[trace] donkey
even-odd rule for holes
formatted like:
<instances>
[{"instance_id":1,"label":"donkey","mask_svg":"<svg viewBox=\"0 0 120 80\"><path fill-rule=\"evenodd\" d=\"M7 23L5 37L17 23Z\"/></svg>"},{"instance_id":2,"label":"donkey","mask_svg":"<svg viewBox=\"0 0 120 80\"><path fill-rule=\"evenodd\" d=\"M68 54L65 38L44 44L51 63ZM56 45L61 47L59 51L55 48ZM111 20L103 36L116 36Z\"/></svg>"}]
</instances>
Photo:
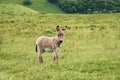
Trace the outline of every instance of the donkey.
<instances>
[{"instance_id":1,"label":"donkey","mask_svg":"<svg viewBox=\"0 0 120 80\"><path fill-rule=\"evenodd\" d=\"M57 62L58 62L58 51L63 41L64 37L64 33L67 27L66 25L64 28L60 28L58 24L56 27L57 35L56 37L52 37L44 36L39 37L36 41L36 52L38 52L38 59L41 64L43 61L42 57L42 53L46 52L44 51L54 52L54 61Z\"/></svg>"}]
</instances>

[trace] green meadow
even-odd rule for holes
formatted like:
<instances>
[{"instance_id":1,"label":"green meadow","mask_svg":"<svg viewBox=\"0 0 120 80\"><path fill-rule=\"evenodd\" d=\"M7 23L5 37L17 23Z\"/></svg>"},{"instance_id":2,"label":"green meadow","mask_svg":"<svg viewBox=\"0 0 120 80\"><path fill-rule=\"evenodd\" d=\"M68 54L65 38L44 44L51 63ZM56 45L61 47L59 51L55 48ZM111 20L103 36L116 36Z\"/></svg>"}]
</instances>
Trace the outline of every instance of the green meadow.
<instances>
[{"instance_id":1,"label":"green meadow","mask_svg":"<svg viewBox=\"0 0 120 80\"><path fill-rule=\"evenodd\" d=\"M26 0L27 1L29 1L33 4L24 6L35 10L41 13L64 13L62 10L57 7L57 5L50 3L46 0ZM2 3L3 4L12 4L12 5L16 4L23 5L23 1L25 1L25 0L0 0L1 3L0 4Z\"/></svg>"},{"instance_id":2,"label":"green meadow","mask_svg":"<svg viewBox=\"0 0 120 80\"><path fill-rule=\"evenodd\" d=\"M0 80L120 80L120 13L108 14L49 14L51 13L42 14L34 10L15 4L0 4ZM44 63L40 64L38 61L37 54L35 51L35 42L38 37L42 35L51 36L56 36L56 25L60 25L61 27L68 26L68 29L66 30L65 37L64 41L61 48L59 52L59 63L57 64L53 62L53 53L49 53L47 52L42 55L43 57Z\"/></svg>"}]
</instances>

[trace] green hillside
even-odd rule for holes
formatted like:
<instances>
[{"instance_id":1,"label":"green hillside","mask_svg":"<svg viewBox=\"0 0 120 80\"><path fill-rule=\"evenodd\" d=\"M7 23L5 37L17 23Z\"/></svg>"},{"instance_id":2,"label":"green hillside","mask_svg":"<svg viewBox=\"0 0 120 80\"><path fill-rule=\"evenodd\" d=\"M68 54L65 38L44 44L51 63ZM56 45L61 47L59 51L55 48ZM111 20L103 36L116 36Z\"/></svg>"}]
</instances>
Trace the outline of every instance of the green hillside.
<instances>
[{"instance_id":1,"label":"green hillside","mask_svg":"<svg viewBox=\"0 0 120 80\"><path fill-rule=\"evenodd\" d=\"M77 14L41 14L35 11L17 4L3 4L1 5L0 6L0 80L119 80L120 78L120 13L116 14L89 14L85 15ZM56 34L56 25L59 25L63 27L68 26L63 43L63 44L59 52L59 63L57 64L53 62L53 56L52 52L51 54L47 52L41 56L43 56L44 63L40 64L38 61L37 53L35 51L35 45L34 45L36 40L40 35L55 36Z\"/></svg>"},{"instance_id":2,"label":"green hillside","mask_svg":"<svg viewBox=\"0 0 120 80\"><path fill-rule=\"evenodd\" d=\"M32 4L28 6L25 7L28 7L37 11L41 13L63 13L63 11L62 11L55 5L51 3L50 3L46 0L31 0ZM2 3L7 4L18 4L22 5L23 4L23 0L0 0L0 5L1 3L4 4Z\"/></svg>"},{"instance_id":3,"label":"green hillside","mask_svg":"<svg viewBox=\"0 0 120 80\"><path fill-rule=\"evenodd\" d=\"M3 14L8 14L12 16L18 15L22 15L27 14L28 15L29 14L33 14L37 13L38 15L38 12L34 10L23 6L18 4L0 4L0 13Z\"/></svg>"}]
</instances>

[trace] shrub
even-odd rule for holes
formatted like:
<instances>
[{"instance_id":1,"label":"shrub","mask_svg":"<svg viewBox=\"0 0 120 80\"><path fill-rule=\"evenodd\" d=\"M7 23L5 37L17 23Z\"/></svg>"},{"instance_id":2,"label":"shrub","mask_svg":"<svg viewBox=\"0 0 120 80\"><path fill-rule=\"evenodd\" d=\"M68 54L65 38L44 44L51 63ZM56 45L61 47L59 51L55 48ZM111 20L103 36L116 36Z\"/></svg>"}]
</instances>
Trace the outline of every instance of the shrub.
<instances>
[{"instance_id":1,"label":"shrub","mask_svg":"<svg viewBox=\"0 0 120 80\"><path fill-rule=\"evenodd\" d=\"M1 51L2 45L3 43L3 38L2 37L3 33L1 29L0 32L0 53Z\"/></svg>"},{"instance_id":2,"label":"shrub","mask_svg":"<svg viewBox=\"0 0 120 80\"><path fill-rule=\"evenodd\" d=\"M77 12L76 6L76 2L74 1L64 1L60 4L59 5L64 12L69 13L73 13Z\"/></svg>"},{"instance_id":3,"label":"shrub","mask_svg":"<svg viewBox=\"0 0 120 80\"><path fill-rule=\"evenodd\" d=\"M116 12L120 12L120 7L119 3L120 5L120 0L47 0L50 2L56 4L59 8L60 6L60 9L67 13L107 13Z\"/></svg>"},{"instance_id":4,"label":"shrub","mask_svg":"<svg viewBox=\"0 0 120 80\"><path fill-rule=\"evenodd\" d=\"M49 36L53 35L54 33L55 35L55 30L51 28L49 29L47 29L42 32L42 34Z\"/></svg>"},{"instance_id":5,"label":"shrub","mask_svg":"<svg viewBox=\"0 0 120 80\"><path fill-rule=\"evenodd\" d=\"M47 0L48 2L57 4L59 0Z\"/></svg>"},{"instance_id":6,"label":"shrub","mask_svg":"<svg viewBox=\"0 0 120 80\"><path fill-rule=\"evenodd\" d=\"M33 3L29 0L24 0L23 3L23 5L31 5Z\"/></svg>"},{"instance_id":7,"label":"shrub","mask_svg":"<svg viewBox=\"0 0 120 80\"><path fill-rule=\"evenodd\" d=\"M2 44L2 37L0 35L0 52L1 50L2 46L1 48Z\"/></svg>"}]
</instances>

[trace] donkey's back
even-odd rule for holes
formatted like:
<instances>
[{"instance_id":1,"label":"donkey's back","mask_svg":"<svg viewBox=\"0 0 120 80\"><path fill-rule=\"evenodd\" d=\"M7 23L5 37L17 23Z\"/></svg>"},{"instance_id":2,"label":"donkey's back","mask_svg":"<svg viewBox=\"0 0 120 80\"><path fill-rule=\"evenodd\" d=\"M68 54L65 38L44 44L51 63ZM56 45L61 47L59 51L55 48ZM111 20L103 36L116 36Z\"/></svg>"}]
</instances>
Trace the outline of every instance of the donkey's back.
<instances>
[{"instance_id":1,"label":"donkey's back","mask_svg":"<svg viewBox=\"0 0 120 80\"><path fill-rule=\"evenodd\" d=\"M53 38L54 37L42 36L38 38L36 42L36 52L37 50L37 45L38 47L41 51L52 51Z\"/></svg>"}]
</instances>

